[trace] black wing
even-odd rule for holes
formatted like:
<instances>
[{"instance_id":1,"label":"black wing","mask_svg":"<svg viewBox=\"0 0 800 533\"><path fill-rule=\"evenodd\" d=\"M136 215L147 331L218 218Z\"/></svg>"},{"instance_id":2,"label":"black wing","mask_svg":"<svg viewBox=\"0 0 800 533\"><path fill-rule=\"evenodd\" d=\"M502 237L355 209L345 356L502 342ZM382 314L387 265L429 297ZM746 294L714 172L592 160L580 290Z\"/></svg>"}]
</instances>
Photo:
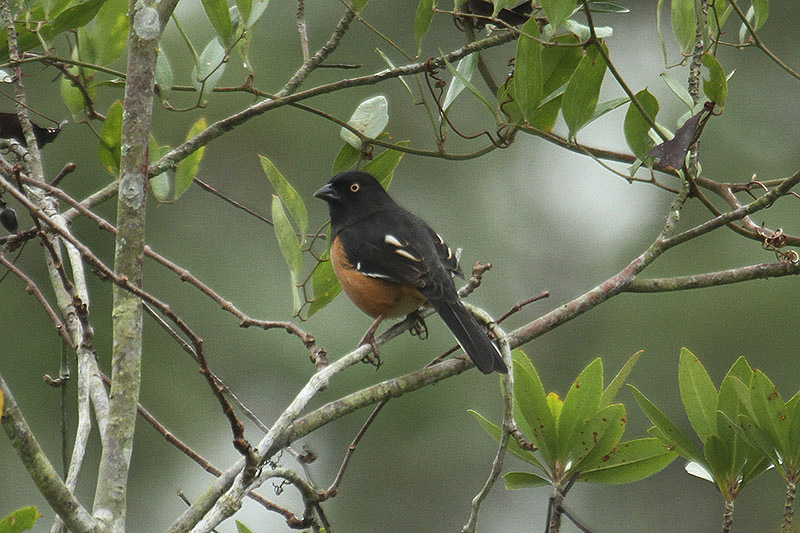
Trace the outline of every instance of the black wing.
<instances>
[{"instance_id":1,"label":"black wing","mask_svg":"<svg viewBox=\"0 0 800 533\"><path fill-rule=\"evenodd\" d=\"M462 275L455 254L444 242L442 238L420 218L401 208L397 207L359 221L358 226L345 226L340 231L346 254L355 268L364 274L424 289L428 285L435 271L442 271Z\"/></svg>"}]
</instances>

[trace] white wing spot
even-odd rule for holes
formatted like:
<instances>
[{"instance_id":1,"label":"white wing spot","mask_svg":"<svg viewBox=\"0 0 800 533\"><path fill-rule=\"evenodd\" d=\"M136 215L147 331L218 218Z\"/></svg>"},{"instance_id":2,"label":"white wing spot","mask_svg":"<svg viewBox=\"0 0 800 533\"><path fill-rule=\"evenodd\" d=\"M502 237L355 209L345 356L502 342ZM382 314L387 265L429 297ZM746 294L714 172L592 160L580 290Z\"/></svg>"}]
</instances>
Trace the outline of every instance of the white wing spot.
<instances>
[{"instance_id":1,"label":"white wing spot","mask_svg":"<svg viewBox=\"0 0 800 533\"><path fill-rule=\"evenodd\" d=\"M396 237L395 236L390 234L386 234L384 238L384 242L392 245L399 248L405 247L406 245Z\"/></svg>"},{"instance_id":2,"label":"white wing spot","mask_svg":"<svg viewBox=\"0 0 800 533\"><path fill-rule=\"evenodd\" d=\"M413 261L418 262L422 260L409 252L405 250L401 249L398 249L394 252Z\"/></svg>"}]
</instances>

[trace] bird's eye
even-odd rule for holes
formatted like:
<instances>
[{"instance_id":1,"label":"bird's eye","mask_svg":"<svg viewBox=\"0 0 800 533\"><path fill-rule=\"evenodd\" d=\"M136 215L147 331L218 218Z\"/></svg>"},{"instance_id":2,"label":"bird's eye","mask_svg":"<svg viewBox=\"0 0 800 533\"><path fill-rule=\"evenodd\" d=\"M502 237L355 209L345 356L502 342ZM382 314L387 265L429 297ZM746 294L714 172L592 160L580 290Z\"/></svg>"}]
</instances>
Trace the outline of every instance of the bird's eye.
<instances>
[{"instance_id":1,"label":"bird's eye","mask_svg":"<svg viewBox=\"0 0 800 533\"><path fill-rule=\"evenodd\" d=\"M354 183L350 185L350 191L354 193L358 192L360 188L360 184L358 183Z\"/></svg>"}]
</instances>

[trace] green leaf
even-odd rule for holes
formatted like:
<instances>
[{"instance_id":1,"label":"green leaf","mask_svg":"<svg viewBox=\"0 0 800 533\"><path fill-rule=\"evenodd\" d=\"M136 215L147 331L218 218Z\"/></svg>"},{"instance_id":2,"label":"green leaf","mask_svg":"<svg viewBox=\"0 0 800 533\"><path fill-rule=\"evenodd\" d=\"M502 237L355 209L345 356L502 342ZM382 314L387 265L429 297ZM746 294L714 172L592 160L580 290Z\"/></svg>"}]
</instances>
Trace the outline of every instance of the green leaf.
<instances>
[{"instance_id":1,"label":"green leaf","mask_svg":"<svg viewBox=\"0 0 800 533\"><path fill-rule=\"evenodd\" d=\"M61 76L60 83L60 92L62 100L69 109L74 117L80 114L86 107L86 101L83 92L73 84L71 80L65 76ZM96 92L95 87L89 87L88 90L90 97L94 97ZM73 73L78 69L70 69Z\"/></svg>"},{"instance_id":2,"label":"green leaf","mask_svg":"<svg viewBox=\"0 0 800 533\"><path fill-rule=\"evenodd\" d=\"M68 30L82 27L89 24L107 0L87 0L89 1L74 5L66 9L57 15L50 24L45 24L38 30L46 41L50 41L55 37Z\"/></svg>"},{"instance_id":3,"label":"green leaf","mask_svg":"<svg viewBox=\"0 0 800 533\"><path fill-rule=\"evenodd\" d=\"M324 260L318 264L312 275L312 279L313 299L309 307L307 317L311 316L325 307L341 293L342 289L340 284L336 278L332 263L329 259L329 253L327 250L322 258Z\"/></svg>"},{"instance_id":4,"label":"green leaf","mask_svg":"<svg viewBox=\"0 0 800 533\"><path fill-rule=\"evenodd\" d=\"M611 404L615 399L619 391L625 383L642 353L643 353L643 350L639 350L630 357L622 367L603 392L600 403L600 407L605 407Z\"/></svg>"},{"instance_id":5,"label":"green leaf","mask_svg":"<svg viewBox=\"0 0 800 533\"><path fill-rule=\"evenodd\" d=\"M536 17L531 17L522 28L522 34L518 40L515 59L514 80L515 99L522 114L523 120L527 121L537 108L543 96L542 53L543 45L533 38L539 38L539 29Z\"/></svg>"},{"instance_id":6,"label":"green leaf","mask_svg":"<svg viewBox=\"0 0 800 533\"><path fill-rule=\"evenodd\" d=\"M555 125L561 105L563 93L566 89L567 83L582 59L583 55L580 47L572 46L552 46L542 48L542 62L541 67L543 82L543 91L544 97L535 111L528 119L528 123L532 126L547 131L551 131ZM577 39L571 35L565 35L557 37L557 42L568 44L577 43Z\"/></svg>"},{"instance_id":7,"label":"green leaf","mask_svg":"<svg viewBox=\"0 0 800 533\"><path fill-rule=\"evenodd\" d=\"M727 0L716 0L714 6L715 15L713 11L709 11L708 26L708 36L717 39L721 30L725 25L729 17L733 11L733 7L728 4Z\"/></svg>"},{"instance_id":8,"label":"green leaf","mask_svg":"<svg viewBox=\"0 0 800 533\"><path fill-rule=\"evenodd\" d=\"M361 102L348 121L348 125L360 132L367 138L376 138L383 132L389 121L388 108L388 101L384 95L377 95ZM362 145L360 138L346 128L341 128L340 137L355 148L360 150Z\"/></svg>"},{"instance_id":9,"label":"green leaf","mask_svg":"<svg viewBox=\"0 0 800 533\"><path fill-rule=\"evenodd\" d=\"M238 11L239 20L242 25L246 26L249 18L252 11L252 0L235 0L235 4Z\"/></svg>"},{"instance_id":10,"label":"green leaf","mask_svg":"<svg viewBox=\"0 0 800 533\"><path fill-rule=\"evenodd\" d=\"M160 47L158 53L156 65L155 80L159 96L162 102L162 103L168 101L173 86L174 78L173 70L166 53L163 47Z\"/></svg>"},{"instance_id":11,"label":"green leaf","mask_svg":"<svg viewBox=\"0 0 800 533\"><path fill-rule=\"evenodd\" d=\"M283 175L269 159L263 155L259 155L259 159L263 170L280 199L282 203L288 210L297 225L298 232L301 236L301 243L304 241L308 226L308 217L306 207L301 197L294 188Z\"/></svg>"},{"instance_id":12,"label":"green leaf","mask_svg":"<svg viewBox=\"0 0 800 533\"><path fill-rule=\"evenodd\" d=\"M686 348L682 348L680 353L679 370L679 382L681 398L689 420L695 431L703 442L711 435L716 433L716 409L718 402L718 393L703 365L695 355Z\"/></svg>"},{"instance_id":13,"label":"green leaf","mask_svg":"<svg viewBox=\"0 0 800 533\"><path fill-rule=\"evenodd\" d=\"M678 456L675 452L668 449L663 442L655 438L644 438L621 443L613 450L599 467L582 472L579 477L583 481L594 483L613 484L629 483L641 480L656 474L670 464Z\"/></svg>"},{"instance_id":14,"label":"green leaf","mask_svg":"<svg viewBox=\"0 0 800 533\"><path fill-rule=\"evenodd\" d=\"M557 425L561 413L563 409L563 402L557 393L553 392L547 393L546 399L548 407L550 410Z\"/></svg>"},{"instance_id":15,"label":"green leaf","mask_svg":"<svg viewBox=\"0 0 800 533\"><path fill-rule=\"evenodd\" d=\"M600 90L604 76L607 67L596 46L592 46L587 49L586 53L570 79L562 99L562 114L569 129L569 136L573 137L593 116L599 97Z\"/></svg>"},{"instance_id":16,"label":"green leaf","mask_svg":"<svg viewBox=\"0 0 800 533\"><path fill-rule=\"evenodd\" d=\"M791 461L794 466L800 464L800 393L797 393L786 405L787 411L789 414L790 425L789 436L789 448L796 450L794 457L787 457L787 461ZM0 409L2 406L2 398L0 398Z\"/></svg>"},{"instance_id":17,"label":"green leaf","mask_svg":"<svg viewBox=\"0 0 800 533\"><path fill-rule=\"evenodd\" d=\"M280 198L276 195L272 195L272 216L274 228L280 249L289 268L291 277L291 287L293 299L293 313L297 314L301 308L301 304L297 286L298 281L302 268L302 255L300 244L289 220L285 213Z\"/></svg>"},{"instance_id":18,"label":"green leaf","mask_svg":"<svg viewBox=\"0 0 800 533\"><path fill-rule=\"evenodd\" d=\"M762 28L766 21L768 17L769 11L769 0L752 0L752 7L754 11L755 17L755 21L753 24L755 30L757 31Z\"/></svg>"},{"instance_id":19,"label":"green leaf","mask_svg":"<svg viewBox=\"0 0 800 533\"><path fill-rule=\"evenodd\" d=\"M235 519L235 523L237 528L237 533L252 533L252 530L246 526L246 525L241 522Z\"/></svg>"},{"instance_id":20,"label":"green leaf","mask_svg":"<svg viewBox=\"0 0 800 533\"><path fill-rule=\"evenodd\" d=\"M80 60L90 63L97 63L96 59L97 55L95 51L95 44L90 35L86 27L81 27L76 30L77 37L78 51L77 56L76 56L73 50L73 57L81 58Z\"/></svg>"},{"instance_id":21,"label":"green leaf","mask_svg":"<svg viewBox=\"0 0 800 533\"><path fill-rule=\"evenodd\" d=\"M703 65L708 69L710 77L707 79L703 77L703 92L708 98L720 107L724 107L728 89L726 76L720 64L714 56L708 53L704 53L702 59Z\"/></svg>"},{"instance_id":22,"label":"green leaf","mask_svg":"<svg viewBox=\"0 0 800 533\"><path fill-rule=\"evenodd\" d=\"M108 65L120 58L125 49L129 29L128 6L128 0L107 0L99 10L90 36L94 46L95 54L94 62L101 65Z\"/></svg>"},{"instance_id":23,"label":"green leaf","mask_svg":"<svg viewBox=\"0 0 800 533\"><path fill-rule=\"evenodd\" d=\"M625 117L624 126L624 131L627 144L636 157L643 161L653 160L647 155L651 149L655 146L655 142L651 139L648 133L651 128L650 124L645 119L637 107L631 103ZM635 95L637 100L642 106L652 120L655 120L657 114L659 109L659 104L655 97L645 88L640 91Z\"/></svg>"},{"instance_id":24,"label":"green leaf","mask_svg":"<svg viewBox=\"0 0 800 533\"><path fill-rule=\"evenodd\" d=\"M466 86L463 80L470 81L476 69L477 65L478 54L470 54L460 60L454 70L448 61L447 65L454 77L449 86L442 104L443 109L447 110Z\"/></svg>"},{"instance_id":25,"label":"green leaf","mask_svg":"<svg viewBox=\"0 0 800 533\"><path fill-rule=\"evenodd\" d=\"M100 142L98 150L98 154L100 162L104 169L114 176L118 176L120 169L121 145L121 134L123 115L123 107L121 102L118 100L112 104L107 112L100 135Z\"/></svg>"},{"instance_id":26,"label":"green leaf","mask_svg":"<svg viewBox=\"0 0 800 533\"><path fill-rule=\"evenodd\" d=\"M352 5L356 13L360 13L361 11L366 5L369 1L370 0L353 0Z\"/></svg>"},{"instance_id":27,"label":"green leaf","mask_svg":"<svg viewBox=\"0 0 800 533\"><path fill-rule=\"evenodd\" d=\"M383 51L376 47L376 51L389 68L392 69L396 68L394 64L391 60ZM414 99L414 94L410 86L406 81L404 76L399 76L398 78L405 88L411 98Z\"/></svg>"},{"instance_id":28,"label":"green leaf","mask_svg":"<svg viewBox=\"0 0 800 533\"><path fill-rule=\"evenodd\" d=\"M546 468L538 461L533 453L520 447L514 438L509 438L508 443L508 451L522 460L534 466L544 473L547 472ZM502 433L501 428L484 417L480 414L473 410L467 410L471 414L488 435L496 442L500 442Z\"/></svg>"},{"instance_id":29,"label":"green leaf","mask_svg":"<svg viewBox=\"0 0 800 533\"><path fill-rule=\"evenodd\" d=\"M421 51L421 44L424 37L428 32L432 23L435 8L438 3L438 0L420 0L416 10L414 26L414 35L417 46L418 55Z\"/></svg>"},{"instance_id":30,"label":"green leaf","mask_svg":"<svg viewBox=\"0 0 800 533\"><path fill-rule=\"evenodd\" d=\"M694 44L696 29L695 4L695 0L671 0L671 21L674 34L679 44L681 52L685 54L690 52Z\"/></svg>"},{"instance_id":31,"label":"green leaf","mask_svg":"<svg viewBox=\"0 0 800 533\"><path fill-rule=\"evenodd\" d=\"M226 0L201 0L206 14L213 27L223 43L229 43L233 29L232 22Z\"/></svg>"},{"instance_id":32,"label":"green leaf","mask_svg":"<svg viewBox=\"0 0 800 533\"><path fill-rule=\"evenodd\" d=\"M46 18L51 19L59 13L68 6L71 0L42 0L41 4Z\"/></svg>"},{"instance_id":33,"label":"green leaf","mask_svg":"<svg viewBox=\"0 0 800 533\"><path fill-rule=\"evenodd\" d=\"M656 10L656 28L659 41L662 51L662 55L665 65L666 65L668 59L667 56L667 52L666 43L662 29L662 25L661 21L663 4L666 0L658 0Z\"/></svg>"},{"instance_id":34,"label":"green leaf","mask_svg":"<svg viewBox=\"0 0 800 533\"><path fill-rule=\"evenodd\" d=\"M201 96L203 102L206 102L209 94L213 91L219 81L225 70L227 58L227 53L225 48L218 38L214 38L204 48L192 73L192 82L195 89Z\"/></svg>"},{"instance_id":35,"label":"green leaf","mask_svg":"<svg viewBox=\"0 0 800 533\"><path fill-rule=\"evenodd\" d=\"M265 11L269 4L269 0L247 0L250 4L250 9L249 16L246 18L245 27L249 28L253 26L260 18Z\"/></svg>"},{"instance_id":36,"label":"green leaf","mask_svg":"<svg viewBox=\"0 0 800 533\"><path fill-rule=\"evenodd\" d=\"M660 437L666 444L673 447L677 453L687 459L699 462L703 462L703 455L696 444L679 428L660 410L641 393L635 386L628 384L628 386L632 391L637 402L642 410L651 422L655 425L658 432L654 433Z\"/></svg>"},{"instance_id":37,"label":"green leaf","mask_svg":"<svg viewBox=\"0 0 800 533\"><path fill-rule=\"evenodd\" d=\"M581 372L571 386L563 403L563 407L559 416L557 425L558 435L558 458L565 463L574 457L566 456L569 450L580 446L581 435L580 430L597 412L603 390L603 370L601 358L596 358Z\"/></svg>"},{"instance_id":38,"label":"green leaf","mask_svg":"<svg viewBox=\"0 0 800 533\"><path fill-rule=\"evenodd\" d=\"M740 414L737 418L737 424L741 431L743 436L751 446L760 451L764 456L768 457L770 462L784 475L783 467L781 459L774 441L771 436L761 429L749 415Z\"/></svg>"},{"instance_id":39,"label":"green leaf","mask_svg":"<svg viewBox=\"0 0 800 533\"><path fill-rule=\"evenodd\" d=\"M175 175L175 188L173 200L176 200L188 189L197 173L205 151L205 146L199 148L177 164ZM185 139L190 140L203 131L208 127L206 119L202 116L190 129Z\"/></svg>"},{"instance_id":40,"label":"green leaf","mask_svg":"<svg viewBox=\"0 0 800 533\"><path fill-rule=\"evenodd\" d=\"M584 24L579 23L572 19L570 19L564 22L564 28L572 34L576 36L581 42L586 41L591 38L591 28ZM613 28L608 26L595 26L594 29L595 36L599 39L606 39L613 36Z\"/></svg>"},{"instance_id":41,"label":"green leaf","mask_svg":"<svg viewBox=\"0 0 800 533\"><path fill-rule=\"evenodd\" d=\"M358 163L361 157L361 151L348 143L344 143L336 157L331 172L333 176L341 172L354 168Z\"/></svg>"},{"instance_id":42,"label":"green leaf","mask_svg":"<svg viewBox=\"0 0 800 533\"><path fill-rule=\"evenodd\" d=\"M742 478L741 485L745 486L753 481L759 476L768 470L772 467L772 463L767 456L763 455L760 450L753 447L749 447L750 453L742 470Z\"/></svg>"},{"instance_id":43,"label":"green leaf","mask_svg":"<svg viewBox=\"0 0 800 533\"><path fill-rule=\"evenodd\" d=\"M751 398L754 417L754 421L770 439L773 445L784 457L792 455L788 445L789 435L789 421L785 403L777 389L768 377L761 370L755 370L751 384Z\"/></svg>"},{"instance_id":44,"label":"green leaf","mask_svg":"<svg viewBox=\"0 0 800 533\"><path fill-rule=\"evenodd\" d=\"M363 170L372 174L380 182L384 189L388 189L392 179L395 170L404 156L404 152L390 149L387 149L364 166ZM396 144L402 146L407 146L409 141L401 141Z\"/></svg>"},{"instance_id":45,"label":"green leaf","mask_svg":"<svg viewBox=\"0 0 800 533\"><path fill-rule=\"evenodd\" d=\"M533 473L525 472L509 472L503 475L506 490L514 490L539 487L544 486L551 486L551 481Z\"/></svg>"},{"instance_id":46,"label":"green leaf","mask_svg":"<svg viewBox=\"0 0 800 533\"><path fill-rule=\"evenodd\" d=\"M519 408L519 412L525 420L530 431L527 435L539 449L548 465L554 465L557 439L555 418L548 404L543 386L538 374L533 366L526 369L518 361L514 361L514 383L515 401Z\"/></svg>"},{"instance_id":47,"label":"green leaf","mask_svg":"<svg viewBox=\"0 0 800 533\"><path fill-rule=\"evenodd\" d=\"M459 62L458 69L445 59L445 63L448 69L454 77L451 88L456 87L456 82L460 86L453 98L465 87L482 102L494 118L495 111L492 105L470 80L472 72L469 72L469 76L466 75L470 68L474 73L474 69L477 64L477 54L471 54ZM471 58L472 65L466 64L462 73L459 69L467 58ZM448 103L445 97L445 104L442 108L447 109L452 102L452 100Z\"/></svg>"},{"instance_id":48,"label":"green leaf","mask_svg":"<svg viewBox=\"0 0 800 533\"><path fill-rule=\"evenodd\" d=\"M32 529L37 521L42 516L38 511L36 507L31 506L18 509L0 520L0 533L20 533L24 531Z\"/></svg>"},{"instance_id":49,"label":"green leaf","mask_svg":"<svg viewBox=\"0 0 800 533\"><path fill-rule=\"evenodd\" d=\"M525 353L525 352L520 349L512 349L512 361L518 364L532 375L536 373L536 371L531 361ZM534 433L523 415L519 403L515 397L514 408L514 417L521 432L529 438Z\"/></svg>"},{"instance_id":50,"label":"green leaf","mask_svg":"<svg viewBox=\"0 0 800 533\"><path fill-rule=\"evenodd\" d=\"M687 88L675 78L667 72L660 73L660 75L672 93L676 95L691 111L694 106L693 100Z\"/></svg>"},{"instance_id":51,"label":"green leaf","mask_svg":"<svg viewBox=\"0 0 800 533\"><path fill-rule=\"evenodd\" d=\"M512 351L512 360L520 365L521 367L532 375L536 374L535 368L531 360L525 352L518 348L513 350Z\"/></svg>"},{"instance_id":52,"label":"green leaf","mask_svg":"<svg viewBox=\"0 0 800 533\"><path fill-rule=\"evenodd\" d=\"M726 444L720 437L715 434L710 434L705 441L704 448L705 466L710 472L714 481L727 502L732 499L730 490L731 486L737 479L731 479L730 469L733 459Z\"/></svg>"},{"instance_id":53,"label":"green leaf","mask_svg":"<svg viewBox=\"0 0 800 533\"><path fill-rule=\"evenodd\" d=\"M600 118L609 112L631 101L628 97L618 97L598 104L593 114L586 124L588 124Z\"/></svg>"},{"instance_id":54,"label":"green leaf","mask_svg":"<svg viewBox=\"0 0 800 533\"><path fill-rule=\"evenodd\" d=\"M510 10L521 3L517 0L491 0L491 2L494 6L492 16L493 17L497 18L499 13L504 9Z\"/></svg>"},{"instance_id":55,"label":"green leaf","mask_svg":"<svg viewBox=\"0 0 800 533\"><path fill-rule=\"evenodd\" d=\"M745 413L745 408L739 399L731 379L736 378L748 387L752 378L752 369L744 357L739 357L728 371L720 386L717 405L716 432L723 441L730 443L734 450L733 465L733 471L739 471L747 458L751 447L743 441L735 422L739 413Z\"/></svg>"},{"instance_id":56,"label":"green leaf","mask_svg":"<svg viewBox=\"0 0 800 533\"><path fill-rule=\"evenodd\" d=\"M175 200L175 170L171 169L150 178L149 183L150 187L149 189L154 198L161 203L169 203ZM169 146L160 147L151 132L149 140L149 160L152 162L157 160L168 152L170 148Z\"/></svg>"},{"instance_id":57,"label":"green leaf","mask_svg":"<svg viewBox=\"0 0 800 533\"><path fill-rule=\"evenodd\" d=\"M569 470L574 471L581 471L591 469L601 465L607 460L607 456L619 443L623 435L626 424L626 412L623 404L613 404L603 408L590 420L578 428L579 435L578 446L570 450L569 457L575 463Z\"/></svg>"},{"instance_id":58,"label":"green leaf","mask_svg":"<svg viewBox=\"0 0 800 533\"><path fill-rule=\"evenodd\" d=\"M552 27L553 31L557 30L563 22L567 20L572 14L575 8L576 0L541 0L541 6L549 22Z\"/></svg>"}]
</instances>

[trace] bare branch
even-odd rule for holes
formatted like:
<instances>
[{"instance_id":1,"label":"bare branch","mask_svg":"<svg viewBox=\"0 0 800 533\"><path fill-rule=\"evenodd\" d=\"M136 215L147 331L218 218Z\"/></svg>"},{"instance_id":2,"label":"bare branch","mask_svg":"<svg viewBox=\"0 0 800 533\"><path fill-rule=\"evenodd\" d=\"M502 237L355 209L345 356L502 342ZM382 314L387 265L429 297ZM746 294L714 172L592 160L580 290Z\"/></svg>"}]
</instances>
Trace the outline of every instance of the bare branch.
<instances>
[{"instance_id":1,"label":"bare branch","mask_svg":"<svg viewBox=\"0 0 800 533\"><path fill-rule=\"evenodd\" d=\"M0 385L4 398L4 406L0 422L2 426L34 483L53 509L62 517L69 528L76 533L100 532L100 528L90 514L80 503L61 479L33 434L10 389L0 372Z\"/></svg>"},{"instance_id":2,"label":"bare branch","mask_svg":"<svg viewBox=\"0 0 800 533\"><path fill-rule=\"evenodd\" d=\"M671 292L683 290L718 286L758 279L763 279L800 274L800 264L788 262L779 262L775 263L764 263L720 271L686 276L681 276L665 278L635 279L626 286L623 292L642 293Z\"/></svg>"}]
</instances>

